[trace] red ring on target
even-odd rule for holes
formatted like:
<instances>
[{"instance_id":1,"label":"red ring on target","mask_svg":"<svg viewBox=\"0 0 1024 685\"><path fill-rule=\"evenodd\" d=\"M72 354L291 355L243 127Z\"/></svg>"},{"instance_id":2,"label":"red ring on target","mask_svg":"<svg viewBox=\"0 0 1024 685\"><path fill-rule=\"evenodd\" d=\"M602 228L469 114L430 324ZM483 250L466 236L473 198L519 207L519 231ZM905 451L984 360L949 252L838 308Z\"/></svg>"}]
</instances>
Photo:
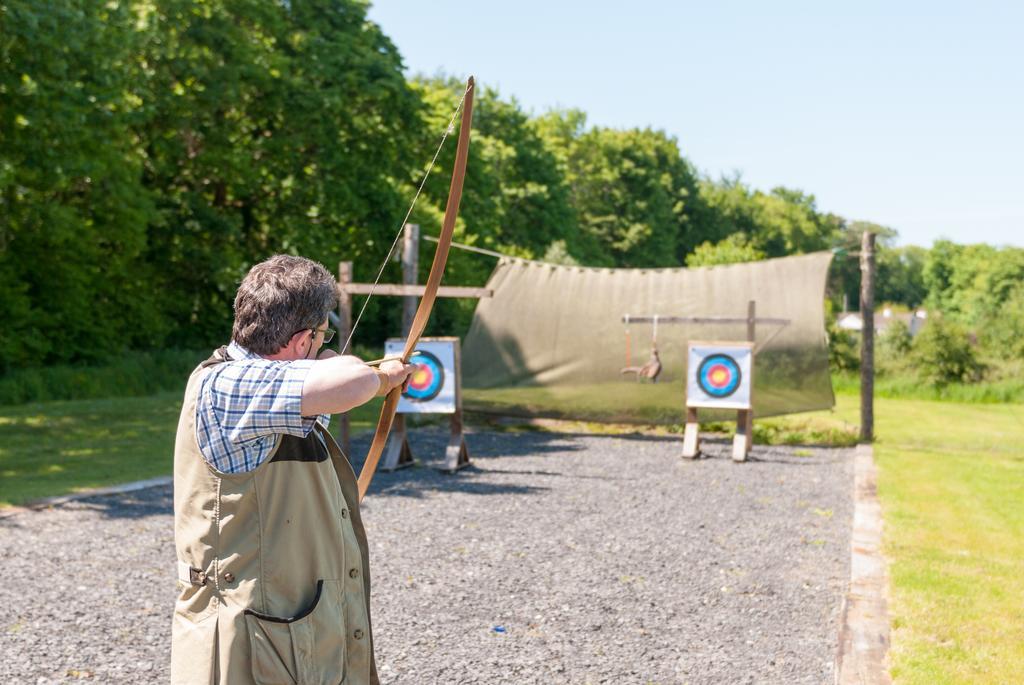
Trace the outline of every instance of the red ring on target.
<instances>
[{"instance_id":1,"label":"red ring on target","mask_svg":"<svg viewBox=\"0 0 1024 685\"><path fill-rule=\"evenodd\" d=\"M736 392L741 383L742 375L738 362L731 356L723 353L715 353L705 358L700 365L697 372L697 379L698 387L705 393L714 398L721 399L729 396Z\"/></svg>"}]
</instances>

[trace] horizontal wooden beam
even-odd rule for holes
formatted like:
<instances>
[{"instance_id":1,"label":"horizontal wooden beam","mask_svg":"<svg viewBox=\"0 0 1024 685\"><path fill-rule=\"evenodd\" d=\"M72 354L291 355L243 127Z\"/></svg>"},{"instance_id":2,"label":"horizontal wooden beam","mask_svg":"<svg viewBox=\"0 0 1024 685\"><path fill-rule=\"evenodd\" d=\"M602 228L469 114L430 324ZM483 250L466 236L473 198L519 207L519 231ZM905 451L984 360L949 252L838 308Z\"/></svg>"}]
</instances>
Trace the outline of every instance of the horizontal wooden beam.
<instances>
[{"instance_id":1,"label":"horizontal wooden beam","mask_svg":"<svg viewBox=\"0 0 1024 685\"><path fill-rule=\"evenodd\" d=\"M658 323L725 324L733 323L737 324L749 322L747 317L722 317L708 316L704 317L690 316L640 316L624 315L622 319L623 323L652 323L656 319ZM755 323L785 326L791 323L790 319L757 317L753 319Z\"/></svg>"},{"instance_id":2,"label":"horizontal wooden beam","mask_svg":"<svg viewBox=\"0 0 1024 685\"><path fill-rule=\"evenodd\" d=\"M351 295L367 295L372 294L376 296L423 296L425 291L425 285L379 284L375 286L368 283L339 283L339 288L345 293ZM489 298L493 296L493 289L472 287L448 286L440 286L437 292L437 297L468 298Z\"/></svg>"}]
</instances>

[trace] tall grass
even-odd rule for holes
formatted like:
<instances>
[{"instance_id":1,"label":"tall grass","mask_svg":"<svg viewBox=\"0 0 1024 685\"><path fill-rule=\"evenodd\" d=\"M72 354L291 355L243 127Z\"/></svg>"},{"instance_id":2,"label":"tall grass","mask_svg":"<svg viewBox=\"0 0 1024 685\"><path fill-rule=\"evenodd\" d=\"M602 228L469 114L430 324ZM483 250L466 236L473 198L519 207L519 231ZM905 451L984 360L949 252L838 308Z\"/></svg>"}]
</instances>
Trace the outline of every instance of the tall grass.
<instances>
[{"instance_id":1,"label":"tall grass","mask_svg":"<svg viewBox=\"0 0 1024 685\"><path fill-rule=\"evenodd\" d=\"M151 395L158 392L183 389L190 371L210 353L187 350L163 350L154 352L130 352L112 362L96 366L62 365L14 370L0 379L0 405L14 405L41 401L95 399L114 397L135 397Z\"/></svg>"},{"instance_id":2,"label":"tall grass","mask_svg":"<svg viewBox=\"0 0 1024 685\"><path fill-rule=\"evenodd\" d=\"M987 380L974 383L953 383L941 386L931 385L910 374L885 374L876 376L875 383L875 396L884 398L947 401L967 403L1024 403L1024 375L1016 378L1006 377L995 380ZM832 381L836 394L858 394L860 390L860 381L858 376L850 374L833 374Z\"/></svg>"}]
</instances>

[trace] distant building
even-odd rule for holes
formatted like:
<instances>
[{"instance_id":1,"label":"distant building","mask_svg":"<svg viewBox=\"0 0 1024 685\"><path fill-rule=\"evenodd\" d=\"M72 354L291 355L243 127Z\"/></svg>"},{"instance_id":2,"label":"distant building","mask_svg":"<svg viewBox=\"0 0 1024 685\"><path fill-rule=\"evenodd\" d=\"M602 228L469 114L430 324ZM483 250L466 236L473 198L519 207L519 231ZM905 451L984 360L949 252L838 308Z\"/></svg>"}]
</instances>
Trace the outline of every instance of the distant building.
<instances>
[{"instance_id":1,"label":"distant building","mask_svg":"<svg viewBox=\"0 0 1024 685\"><path fill-rule=\"evenodd\" d=\"M917 310L913 312L894 312L889 308L885 308L879 312L876 312L874 321L876 334L884 335L886 330L896 321L902 321L907 327L912 337L918 333L927 321L928 313L924 310ZM840 329L860 332L864 323L859 311L841 312L837 318L837 324Z\"/></svg>"}]
</instances>

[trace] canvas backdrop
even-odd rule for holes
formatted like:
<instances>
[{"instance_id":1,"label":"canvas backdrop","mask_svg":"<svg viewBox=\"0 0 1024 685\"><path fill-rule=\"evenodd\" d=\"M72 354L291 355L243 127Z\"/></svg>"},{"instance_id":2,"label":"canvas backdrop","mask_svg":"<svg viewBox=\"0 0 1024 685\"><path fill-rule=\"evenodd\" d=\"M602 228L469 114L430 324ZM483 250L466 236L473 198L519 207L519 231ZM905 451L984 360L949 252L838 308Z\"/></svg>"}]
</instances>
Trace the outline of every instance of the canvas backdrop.
<instances>
[{"instance_id":1,"label":"canvas backdrop","mask_svg":"<svg viewBox=\"0 0 1024 685\"><path fill-rule=\"evenodd\" d=\"M824 292L831 254L826 252L733 265L690 269L620 269L569 267L516 259L501 259L488 283L495 296L480 300L463 347L464 406L468 409L495 413L608 421L678 423L684 415L687 341L745 341L747 324L658 324L657 344L663 369L658 383L636 382L635 375L622 375L621 368L648 361L654 326L634 322L625 327L622 316L725 316L745 319L749 300L755 300L757 317L789 319L788 326L757 325L754 377L754 415L768 416L833 407L824 321Z\"/></svg>"}]
</instances>

